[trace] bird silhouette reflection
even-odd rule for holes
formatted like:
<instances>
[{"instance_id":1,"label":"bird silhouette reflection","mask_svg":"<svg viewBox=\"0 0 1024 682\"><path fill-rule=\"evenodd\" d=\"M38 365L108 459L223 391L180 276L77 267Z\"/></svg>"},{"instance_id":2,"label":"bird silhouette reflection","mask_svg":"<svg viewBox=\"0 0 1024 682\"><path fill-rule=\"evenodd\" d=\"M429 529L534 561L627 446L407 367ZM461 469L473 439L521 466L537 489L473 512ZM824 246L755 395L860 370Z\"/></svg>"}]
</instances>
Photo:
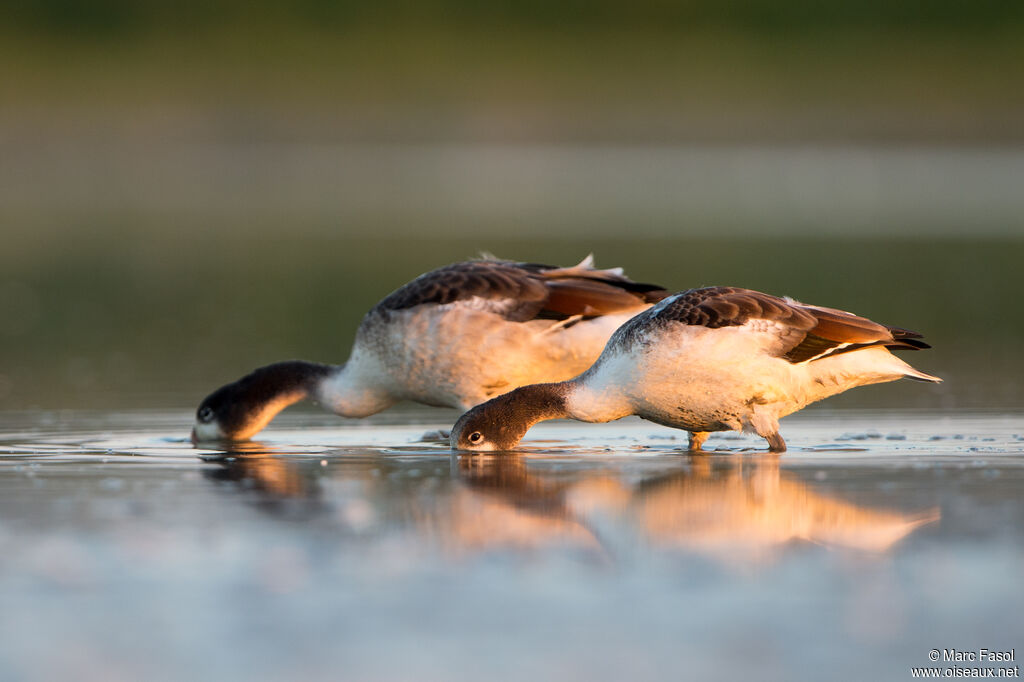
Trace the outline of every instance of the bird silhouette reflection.
<instances>
[{"instance_id":1,"label":"bird silhouette reflection","mask_svg":"<svg viewBox=\"0 0 1024 682\"><path fill-rule=\"evenodd\" d=\"M398 532L457 557L494 550L530 554L547 551L576 552L605 561L635 551L694 553L728 563L768 560L791 547L810 544L876 554L886 552L917 528L940 519L937 507L909 512L853 502L819 490L820 486L780 467L779 458L705 455L669 456L641 468L631 461L569 462L534 455L486 454L416 457L388 457L371 448L313 457L280 454L256 443L213 458L207 477L244 494L263 511L287 518L324 517L345 524L347 515L336 513L340 506L371 510L369 527L382 534Z\"/></svg>"}]
</instances>

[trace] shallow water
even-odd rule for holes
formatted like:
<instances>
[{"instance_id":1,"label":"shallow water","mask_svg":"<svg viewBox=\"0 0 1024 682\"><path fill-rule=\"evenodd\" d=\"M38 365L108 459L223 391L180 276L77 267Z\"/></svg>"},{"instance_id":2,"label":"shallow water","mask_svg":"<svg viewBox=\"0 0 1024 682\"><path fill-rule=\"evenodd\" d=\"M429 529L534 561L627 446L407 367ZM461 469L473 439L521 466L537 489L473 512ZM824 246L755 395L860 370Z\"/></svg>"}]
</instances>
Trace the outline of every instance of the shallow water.
<instances>
[{"instance_id":1,"label":"shallow water","mask_svg":"<svg viewBox=\"0 0 1024 682\"><path fill-rule=\"evenodd\" d=\"M535 427L518 456L452 456L442 443L418 441L425 432L451 424L453 412L409 408L357 423L309 413L285 414L256 444L234 452L195 448L185 440L189 414L157 412L4 413L0 422L0 679L325 679L598 679L729 678L910 679L911 666L928 666L931 649L1024 649L1020 569L1024 562L1024 418L990 413L807 411L783 421L783 432L792 450L780 458L762 455L763 441L733 433L712 435L707 456L685 454L685 434L631 419L605 425L553 422Z\"/></svg>"}]
</instances>

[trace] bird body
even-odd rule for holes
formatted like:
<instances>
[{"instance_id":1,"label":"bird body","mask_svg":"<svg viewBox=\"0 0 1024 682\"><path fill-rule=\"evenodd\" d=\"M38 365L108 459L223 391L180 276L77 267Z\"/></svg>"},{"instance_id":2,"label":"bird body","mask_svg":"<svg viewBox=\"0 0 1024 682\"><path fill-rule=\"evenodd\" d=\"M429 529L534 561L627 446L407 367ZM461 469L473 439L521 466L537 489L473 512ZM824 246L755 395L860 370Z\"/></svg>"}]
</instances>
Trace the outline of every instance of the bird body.
<instances>
[{"instance_id":1,"label":"bird body","mask_svg":"<svg viewBox=\"0 0 1024 682\"><path fill-rule=\"evenodd\" d=\"M543 381L561 381L580 374L594 362L617 327L667 294L661 287L633 282L618 269L596 270L590 257L574 267L559 267L488 259L458 263L423 274L383 299L365 315L357 331L350 357L342 366L293 361L271 364L215 391L198 408L193 434L197 440L245 440L261 430L287 405L311 397L333 412L346 417L367 417L403 400L464 410L517 387Z\"/></svg>"},{"instance_id":2,"label":"bird body","mask_svg":"<svg viewBox=\"0 0 1024 682\"><path fill-rule=\"evenodd\" d=\"M692 447L698 450L710 431L743 430L766 437L772 450L785 450L785 444L778 432L778 420L809 404L857 386L908 378L936 382L941 380L918 371L892 354L889 350L928 348L916 333L879 324L847 312L805 304L749 290L729 287L713 287L674 294L628 321L614 333L597 362L580 376L565 382L525 387L475 408L461 418L452 432L452 447L471 449L504 449L514 446L532 423L545 418L567 417L592 422L604 422L635 414L659 424L690 431ZM494 415L513 415L521 421L495 428Z\"/></svg>"},{"instance_id":3,"label":"bird body","mask_svg":"<svg viewBox=\"0 0 1024 682\"><path fill-rule=\"evenodd\" d=\"M635 308L568 325L544 318L513 323L492 311L455 303L443 309L424 307L368 315L361 326L349 362L321 386L317 398L323 405L344 416L368 416L404 399L428 405L466 409L519 386L544 380L557 381L567 380L586 370L594 361L613 332L642 308Z\"/></svg>"}]
</instances>

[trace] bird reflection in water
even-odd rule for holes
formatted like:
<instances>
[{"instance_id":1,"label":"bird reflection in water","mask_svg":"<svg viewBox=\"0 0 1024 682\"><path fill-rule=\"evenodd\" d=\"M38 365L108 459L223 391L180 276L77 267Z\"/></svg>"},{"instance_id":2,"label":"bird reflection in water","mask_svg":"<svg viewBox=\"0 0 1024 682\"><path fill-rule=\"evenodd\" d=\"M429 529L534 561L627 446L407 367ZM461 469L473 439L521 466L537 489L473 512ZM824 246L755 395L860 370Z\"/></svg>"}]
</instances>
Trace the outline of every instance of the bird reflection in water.
<instances>
[{"instance_id":1,"label":"bird reflection in water","mask_svg":"<svg viewBox=\"0 0 1024 682\"><path fill-rule=\"evenodd\" d=\"M500 550L527 555L543 552L566 552L603 562L644 547L657 552L676 551L701 555L732 564L771 559L790 546L807 543L881 554L921 526L940 519L936 507L912 513L870 507L823 494L794 473L780 470L779 458L703 455L663 458L641 464L659 473L643 473L636 462L580 464L576 461L555 467L539 457L515 454L453 455L448 468L427 471L413 459L382 458L371 450L354 457L352 453L323 460L270 454L251 443L252 451L235 451L216 460L222 468L210 478L233 483L256 494L261 510L293 517L329 511L339 502L323 494L324 478L346 480L346 505L357 495L367 508L386 509L387 526L455 557Z\"/></svg>"},{"instance_id":2,"label":"bird reflection in water","mask_svg":"<svg viewBox=\"0 0 1024 682\"><path fill-rule=\"evenodd\" d=\"M940 518L938 507L909 514L897 511L874 509L821 494L794 474L779 471L779 457L759 458L752 463L739 460L715 467L698 456L691 471L644 482L635 489L629 500L629 513L653 544L663 547L677 547L724 558L760 557L795 541L804 541L826 546L879 553L886 551L917 528Z\"/></svg>"},{"instance_id":3,"label":"bird reflection in water","mask_svg":"<svg viewBox=\"0 0 1024 682\"><path fill-rule=\"evenodd\" d=\"M573 543L587 548L598 542L606 552L640 542L658 550L678 549L711 556L724 561L760 559L796 541L877 553L884 552L918 527L940 519L937 507L912 514L871 508L823 495L794 474L780 471L778 457L753 458L688 455L685 469L643 478L638 482L613 471L588 471L570 480L532 472L523 456L470 456L460 457L459 472L467 484L462 499L453 500L450 517L438 520L456 546L467 548L510 545L537 546Z\"/></svg>"},{"instance_id":4,"label":"bird reflection in water","mask_svg":"<svg viewBox=\"0 0 1024 682\"><path fill-rule=\"evenodd\" d=\"M232 445L231 449L215 456L202 457L206 461L220 466L207 468L203 471L208 479L230 485L230 490L250 493L250 499L260 508L275 515L292 518L305 518L317 515L327 508L323 501L318 472L306 462L296 461L288 455L282 455L273 447L257 442L243 442Z\"/></svg>"},{"instance_id":5,"label":"bird reflection in water","mask_svg":"<svg viewBox=\"0 0 1024 682\"><path fill-rule=\"evenodd\" d=\"M475 454L455 456L453 467L462 483L438 509L438 513L422 520L450 552L464 553L488 549L527 551L547 549L576 550L603 560L608 558L606 547L584 517L578 516L566 502L572 488L585 484L586 478L582 481L535 473L529 469L526 457L516 454Z\"/></svg>"}]
</instances>

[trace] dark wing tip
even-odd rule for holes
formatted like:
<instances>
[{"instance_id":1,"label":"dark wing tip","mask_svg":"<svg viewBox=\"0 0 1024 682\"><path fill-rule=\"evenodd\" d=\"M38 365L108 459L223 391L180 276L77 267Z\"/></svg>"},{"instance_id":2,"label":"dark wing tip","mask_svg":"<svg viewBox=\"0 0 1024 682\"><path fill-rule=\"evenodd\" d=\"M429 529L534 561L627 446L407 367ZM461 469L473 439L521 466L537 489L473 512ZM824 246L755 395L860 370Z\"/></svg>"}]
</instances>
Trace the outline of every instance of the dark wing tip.
<instances>
[{"instance_id":1,"label":"dark wing tip","mask_svg":"<svg viewBox=\"0 0 1024 682\"><path fill-rule=\"evenodd\" d=\"M894 339L919 339L924 338L922 334L902 328L889 326L888 328Z\"/></svg>"},{"instance_id":2,"label":"dark wing tip","mask_svg":"<svg viewBox=\"0 0 1024 682\"><path fill-rule=\"evenodd\" d=\"M624 282L613 282L618 286L623 289L641 297L645 303L655 303L661 301L672 293L659 285L647 283L639 283L628 280Z\"/></svg>"},{"instance_id":3,"label":"dark wing tip","mask_svg":"<svg viewBox=\"0 0 1024 682\"><path fill-rule=\"evenodd\" d=\"M887 344L885 346L891 350L921 350L931 348L930 344L915 338L897 338L895 343Z\"/></svg>"}]
</instances>

